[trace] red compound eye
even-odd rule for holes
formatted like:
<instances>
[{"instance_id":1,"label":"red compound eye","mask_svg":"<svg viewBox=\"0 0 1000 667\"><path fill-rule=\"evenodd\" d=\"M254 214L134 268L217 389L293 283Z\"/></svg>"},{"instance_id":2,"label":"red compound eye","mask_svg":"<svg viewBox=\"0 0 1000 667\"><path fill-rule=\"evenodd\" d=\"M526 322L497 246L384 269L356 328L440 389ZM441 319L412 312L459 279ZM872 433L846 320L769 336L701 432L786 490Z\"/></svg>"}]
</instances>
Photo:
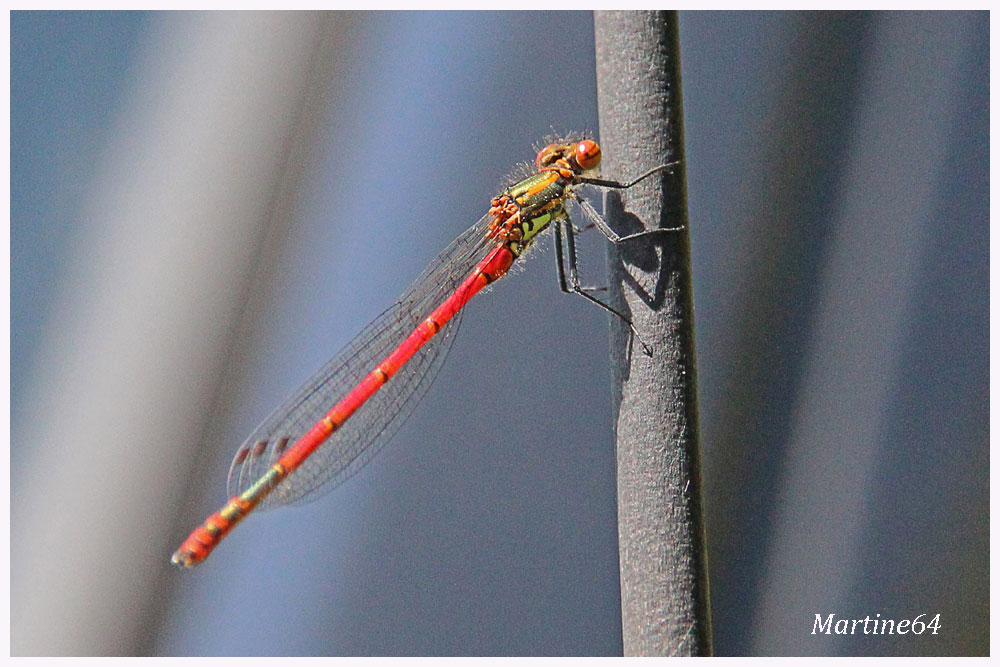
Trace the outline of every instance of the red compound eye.
<instances>
[{"instance_id":1,"label":"red compound eye","mask_svg":"<svg viewBox=\"0 0 1000 667\"><path fill-rule=\"evenodd\" d=\"M560 157L562 147L557 144L550 144L539 151L536 158L536 165L538 169L548 166L553 162Z\"/></svg>"},{"instance_id":2,"label":"red compound eye","mask_svg":"<svg viewBox=\"0 0 1000 667\"><path fill-rule=\"evenodd\" d=\"M576 145L575 150L575 156L578 164L585 170L590 170L596 168L601 160L601 150L597 143L591 140L583 140Z\"/></svg>"}]
</instances>

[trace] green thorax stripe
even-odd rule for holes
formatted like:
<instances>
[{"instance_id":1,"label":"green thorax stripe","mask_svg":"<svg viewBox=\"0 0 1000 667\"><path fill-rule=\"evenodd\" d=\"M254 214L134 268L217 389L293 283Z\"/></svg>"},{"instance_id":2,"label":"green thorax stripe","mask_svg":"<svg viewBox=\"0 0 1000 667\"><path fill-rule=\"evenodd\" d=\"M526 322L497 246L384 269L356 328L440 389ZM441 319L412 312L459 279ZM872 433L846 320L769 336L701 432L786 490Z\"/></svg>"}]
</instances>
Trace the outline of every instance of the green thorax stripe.
<instances>
[{"instance_id":1,"label":"green thorax stripe","mask_svg":"<svg viewBox=\"0 0 1000 667\"><path fill-rule=\"evenodd\" d=\"M509 194L516 199L520 199L533 187L540 182L545 180L550 177L547 172L540 172L530 176L519 182L509 187Z\"/></svg>"},{"instance_id":2,"label":"green thorax stripe","mask_svg":"<svg viewBox=\"0 0 1000 667\"><path fill-rule=\"evenodd\" d=\"M539 233L545 230L552 221L564 215L563 201L566 195L566 184L564 180L558 179L530 196L526 193L550 179L551 175L544 172L532 176L511 187L510 192L512 196L516 197L521 210L520 228L523 236L514 252L519 254L525 250Z\"/></svg>"}]
</instances>

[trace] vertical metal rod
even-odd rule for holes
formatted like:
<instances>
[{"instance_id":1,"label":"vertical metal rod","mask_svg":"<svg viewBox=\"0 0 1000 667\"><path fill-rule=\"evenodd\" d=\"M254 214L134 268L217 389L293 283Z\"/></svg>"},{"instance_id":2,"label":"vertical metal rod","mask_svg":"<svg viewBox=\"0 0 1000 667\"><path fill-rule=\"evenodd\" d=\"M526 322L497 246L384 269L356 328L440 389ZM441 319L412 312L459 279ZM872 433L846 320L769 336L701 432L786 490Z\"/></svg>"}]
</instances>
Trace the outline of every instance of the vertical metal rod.
<instances>
[{"instance_id":1,"label":"vertical metal rod","mask_svg":"<svg viewBox=\"0 0 1000 667\"><path fill-rule=\"evenodd\" d=\"M683 165L650 178L623 193L610 192L605 197L606 213L615 232L624 235L651 229L683 226L685 230L652 235L609 247L612 304L630 317L645 341L654 349L651 357L643 354L641 346L630 340L627 326L611 321L612 364L616 389L615 404L617 443L619 540L624 652L626 656L712 654L704 524L702 517L690 256L687 215L685 170ZM608 177L627 179L656 165L684 159L677 14L673 12L596 12L595 19L600 138L605 158L601 171Z\"/></svg>"}]
</instances>

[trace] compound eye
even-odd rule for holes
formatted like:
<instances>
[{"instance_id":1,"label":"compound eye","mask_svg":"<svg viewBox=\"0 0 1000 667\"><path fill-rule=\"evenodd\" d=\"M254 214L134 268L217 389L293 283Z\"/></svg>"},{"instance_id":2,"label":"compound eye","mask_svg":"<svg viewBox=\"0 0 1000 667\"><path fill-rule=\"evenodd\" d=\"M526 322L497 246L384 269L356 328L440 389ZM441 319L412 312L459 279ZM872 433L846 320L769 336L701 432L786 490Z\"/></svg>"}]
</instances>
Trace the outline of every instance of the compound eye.
<instances>
[{"instance_id":1,"label":"compound eye","mask_svg":"<svg viewBox=\"0 0 1000 667\"><path fill-rule=\"evenodd\" d=\"M576 145L575 150L575 155L577 162L583 170L591 170L597 167L601 160L601 150L597 143L591 140L583 140Z\"/></svg>"},{"instance_id":2,"label":"compound eye","mask_svg":"<svg viewBox=\"0 0 1000 667\"><path fill-rule=\"evenodd\" d=\"M538 169L548 166L557 160L561 154L561 146L557 144L550 144L539 151L536 158L536 165Z\"/></svg>"}]
</instances>

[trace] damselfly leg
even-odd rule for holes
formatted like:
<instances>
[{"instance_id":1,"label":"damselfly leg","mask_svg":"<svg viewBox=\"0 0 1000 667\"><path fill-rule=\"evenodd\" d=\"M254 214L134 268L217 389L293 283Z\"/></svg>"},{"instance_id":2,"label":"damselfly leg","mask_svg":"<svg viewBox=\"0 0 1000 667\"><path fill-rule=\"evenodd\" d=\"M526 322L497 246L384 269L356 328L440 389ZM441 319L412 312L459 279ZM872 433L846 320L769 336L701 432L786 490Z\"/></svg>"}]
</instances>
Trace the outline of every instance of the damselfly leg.
<instances>
[{"instance_id":1,"label":"damselfly leg","mask_svg":"<svg viewBox=\"0 0 1000 667\"><path fill-rule=\"evenodd\" d=\"M559 221L554 226L557 272L561 291L580 295L617 317L629 328L632 334L641 344L646 355L651 356L652 350L639 334L630 318L592 295L593 292L606 291L608 287L582 286L579 277L579 270L575 242L575 235L596 226L611 243L617 244L666 233L681 231L684 227L659 228L621 236L611 228L601 214L584 198L574 193L571 196L590 223L578 229L567 217ZM654 168L627 183L610 180L590 178L581 179L582 183L604 188L621 190L630 188L645 179L655 174L679 165L679 162L672 162ZM563 235L565 235L565 257L563 253Z\"/></svg>"}]
</instances>

